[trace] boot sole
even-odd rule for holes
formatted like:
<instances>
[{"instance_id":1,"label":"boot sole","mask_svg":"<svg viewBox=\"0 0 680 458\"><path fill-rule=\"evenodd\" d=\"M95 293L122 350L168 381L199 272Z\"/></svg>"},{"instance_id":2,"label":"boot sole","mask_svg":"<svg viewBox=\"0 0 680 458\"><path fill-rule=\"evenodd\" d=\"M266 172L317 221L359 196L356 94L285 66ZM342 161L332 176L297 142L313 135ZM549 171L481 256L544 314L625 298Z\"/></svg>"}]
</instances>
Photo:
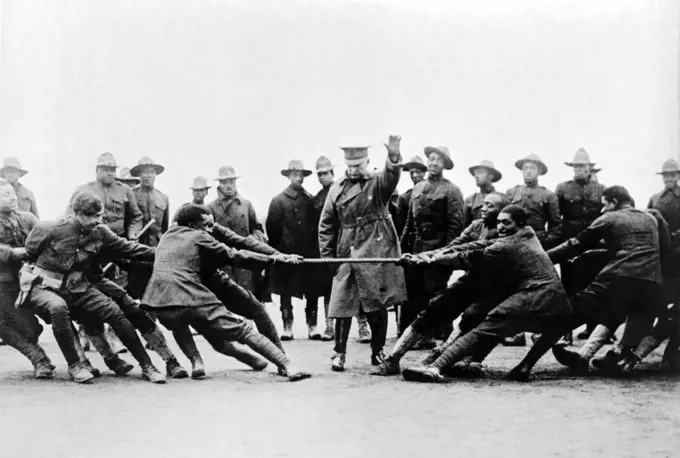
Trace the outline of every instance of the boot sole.
<instances>
[{"instance_id":1,"label":"boot sole","mask_svg":"<svg viewBox=\"0 0 680 458\"><path fill-rule=\"evenodd\" d=\"M52 373L48 374L35 374L34 377L35 379L40 380L45 380L52 379L54 378L54 374Z\"/></svg>"},{"instance_id":2,"label":"boot sole","mask_svg":"<svg viewBox=\"0 0 680 458\"><path fill-rule=\"evenodd\" d=\"M405 381L423 383L441 383L444 382L434 378L428 374L408 369L405 369L402 373L403 377Z\"/></svg>"},{"instance_id":3,"label":"boot sole","mask_svg":"<svg viewBox=\"0 0 680 458\"><path fill-rule=\"evenodd\" d=\"M332 336L323 336L319 339L322 341L330 341L334 340L334 337Z\"/></svg>"},{"instance_id":4,"label":"boot sole","mask_svg":"<svg viewBox=\"0 0 680 458\"><path fill-rule=\"evenodd\" d=\"M161 379L152 381L150 377L146 375L142 374L142 379L146 381L148 381L154 384L165 384L166 382L166 380L165 379Z\"/></svg>"},{"instance_id":5,"label":"boot sole","mask_svg":"<svg viewBox=\"0 0 680 458\"><path fill-rule=\"evenodd\" d=\"M134 366L130 365L128 366L126 366L117 370L110 369L114 372L114 374L117 376L125 376L131 371L134 369Z\"/></svg>"},{"instance_id":6,"label":"boot sole","mask_svg":"<svg viewBox=\"0 0 680 458\"><path fill-rule=\"evenodd\" d=\"M94 378L94 376L91 376L91 377L79 380L76 380L72 377L69 378L76 383L81 384L87 383L92 381Z\"/></svg>"},{"instance_id":7,"label":"boot sole","mask_svg":"<svg viewBox=\"0 0 680 458\"><path fill-rule=\"evenodd\" d=\"M289 341L293 340L293 337L289 336L281 336L280 339L282 341Z\"/></svg>"},{"instance_id":8,"label":"boot sole","mask_svg":"<svg viewBox=\"0 0 680 458\"><path fill-rule=\"evenodd\" d=\"M292 375L288 376L288 381L293 382L294 382L306 379L311 378L311 374L304 372L299 372Z\"/></svg>"},{"instance_id":9,"label":"boot sole","mask_svg":"<svg viewBox=\"0 0 680 458\"><path fill-rule=\"evenodd\" d=\"M308 336L308 339L314 341L318 341L322 340L322 339L321 335L311 335L313 336Z\"/></svg>"},{"instance_id":10,"label":"boot sole","mask_svg":"<svg viewBox=\"0 0 680 458\"><path fill-rule=\"evenodd\" d=\"M339 366L331 366L331 370L335 372L344 372L345 370L344 365L343 367Z\"/></svg>"},{"instance_id":11,"label":"boot sole","mask_svg":"<svg viewBox=\"0 0 680 458\"><path fill-rule=\"evenodd\" d=\"M191 378L195 380L200 380L206 378L206 373L203 369L202 371L193 371L191 375Z\"/></svg>"},{"instance_id":12,"label":"boot sole","mask_svg":"<svg viewBox=\"0 0 680 458\"><path fill-rule=\"evenodd\" d=\"M188 378L189 375L187 371L182 369L182 370L174 372L175 373L167 374L173 379L181 379Z\"/></svg>"}]
</instances>

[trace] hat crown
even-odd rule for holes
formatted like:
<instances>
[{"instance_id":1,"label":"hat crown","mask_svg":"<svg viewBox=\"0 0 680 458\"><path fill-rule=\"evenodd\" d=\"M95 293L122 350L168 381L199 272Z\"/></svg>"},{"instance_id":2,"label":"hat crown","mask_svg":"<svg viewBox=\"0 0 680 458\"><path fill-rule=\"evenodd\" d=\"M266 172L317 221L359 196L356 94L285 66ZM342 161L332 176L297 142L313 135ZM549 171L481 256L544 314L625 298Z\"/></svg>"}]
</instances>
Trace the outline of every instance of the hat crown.
<instances>
[{"instance_id":1,"label":"hat crown","mask_svg":"<svg viewBox=\"0 0 680 458\"><path fill-rule=\"evenodd\" d=\"M675 159L668 159L663 163L662 168L662 173L665 173L676 172L680 171L680 163Z\"/></svg>"},{"instance_id":2,"label":"hat crown","mask_svg":"<svg viewBox=\"0 0 680 458\"><path fill-rule=\"evenodd\" d=\"M139 166L148 165L156 165L156 164L150 157L146 156L145 156L141 158L138 163Z\"/></svg>"},{"instance_id":3,"label":"hat crown","mask_svg":"<svg viewBox=\"0 0 680 458\"><path fill-rule=\"evenodd\" d=\"M426 154L436 153L443 154L447 156L450 156L449 148L443 145L439 145L439 146L432 147L428 147L425 149Z\"/></svg>"},{"instance_id":4,"label":"hat crown","mask_svg":"<svg viewBox=\"0 0 680 458\"><path fill-rule=\"evenodd\" d=\"M193 179L193 183L192 188L197 189L207 188L209 187L207 178L203 176L198 176Z\"/></svg>"},{"instance_id":5,"label":"hat crown","mask_svg":"<svg viewBox=\"0 0 680 458\"><path fill-rule=\"evenodd\" d=\"M236 176L235 168L234 167L230 165L226 165L219 168L218 175L221 179L231 178L235 178Z\"/></svg>"},{"instance_id":6,"label":"hat crown","mask_svg":"<svg viewBox=\"0 0 680 458\"><path fill-rule=\"evenodd\" d=\"M132 176L131 173L130 169L126 167L123 167L119 172L118 177L119 179L136 180L137 178Z\"/></svg>"},{"instance_id":7,"label":"hat crown","mask_svg":"<svg viewBox=\"0 0 680 458\"><path fill-rule=\"evenodd\" d=\"M349 147L341 147L344 153L345 160L356 160L363 159L368 157L368 146L353 146Z\"/></svg>"},{"instance_id":8,"label":"hat crown","mask_svg":"<svg viewBox=\"0 0 680 458\"><path fill-rule=\"evenodd\" d=\"M481 161L480 162L478 166L483 167L494 169L495 169L495 166L493 162L489 160L485 159Z\"/></svg>"},{"instance_id":9,"label":"hat crown","mask_svg":"<svg viewBox=\"0 0 680 458\"><path fill-rule=\"evenodd\" d=\"M320 156L316 161L315 166L316 170L324 169L327 168L332 167L332 163L331 163L330 159L325 156Z\"/></svg>"},{"instance_id":10,"label":"hat crown","mask_svg":"<svg viewBox=\"0 0 680 458\"><path fill-rule=\"evenodd\" d=\"M304 171L305 169L302 161L297 159L294 159L289 161L288 166L288 170L293 171Z\"/></svg>"},{"instance_id":11,"label":"hat crown","mask_svg":"<svg viewBox=\"0 0 680 458\"><path fill-rule=\"evenodd\" d=\"M423 159L419 156L415 156L408 161L412 163L417 163L423 165L425 165L425 163Z\"/></svg>"},{"instance_id":12,"label":"hat crown","mask_svg":"<svg viewBox=\"0 0 680 458\"><path fill-rule=\"evenodd\" d=\"M574 157L571 163L576 164L592 164L590 157L587 151L583 148L579 148L575 153Z\"/></svg>"},{"instance_id":13,"label":"hat crown","mask_svg":"<svg viewBox=\"0 0 680 458\"><path fill-rule=\"evenodd\" d=\"M9 168L22 169L19 159L15 157L7 157L3 162L3 168Z\"/></svg>"},{"instance_id":14,"label":"hat crown","mask_svg":"<svg viewBox=\"0 0 680 458\"><path fill-rule=\"evenodd\" d=\"M524 160L526 162L532 162L541 163L543 162L539 155L534 153L532 153L525 157Z\"/></svg>"},{"instance_id":15,"label":"hat crown","mask_svg":"<svg viewBox=\"0 0 680 458\"><path fill-rule=\"evenodd\" d=\"M109 152L106 152L98 156L97 161L97 166L100 167L117 167L116 160L113 154Z\"/></svg>"}]
</instances>

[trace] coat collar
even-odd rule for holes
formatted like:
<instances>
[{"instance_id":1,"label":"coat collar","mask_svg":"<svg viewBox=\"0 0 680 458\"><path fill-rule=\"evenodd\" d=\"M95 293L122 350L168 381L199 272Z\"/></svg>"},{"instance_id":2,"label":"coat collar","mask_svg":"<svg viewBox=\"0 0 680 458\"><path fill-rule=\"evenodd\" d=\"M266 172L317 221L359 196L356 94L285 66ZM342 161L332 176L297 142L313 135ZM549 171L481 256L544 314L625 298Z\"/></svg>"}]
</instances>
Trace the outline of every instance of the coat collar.
<instances>
[{"instance_id":1,"label":"coat collar","mask_svg":"<svg viewBox=\"0 0 680 458\"><path fill-rule=\"evenodd\" d=\"M346 194L342 196L341 204L345 203L359 195L362 191L361 181L356 182L352 182L348 180L346 186L350 186Z\"/></svg>"},{"instance_id":2,"label":"coat collar","mask_svg":"<svg viewBox=\"0 0 680 458\"><path fill-rule=\"evenodd\" d=\"M664 189L664 192L663 190L662 195L670 192L671 193L675 196L678 197L680 197L680 186L676 185L671 189Z\"/></svg>"},{"instance_id":3,"label":"coat collar","mask_svg":"<svg viewBox=\"0 0 680 458\"><path fill-rule=\"evenodd\" d=\"M235 201L239 204L241 204L241 198L239 193L238 192L233 196L230 197L223 194L218 187L217 191L219 198L219 202L225 207L227 207L230 203Z\"/></svg>"}]
</instances>

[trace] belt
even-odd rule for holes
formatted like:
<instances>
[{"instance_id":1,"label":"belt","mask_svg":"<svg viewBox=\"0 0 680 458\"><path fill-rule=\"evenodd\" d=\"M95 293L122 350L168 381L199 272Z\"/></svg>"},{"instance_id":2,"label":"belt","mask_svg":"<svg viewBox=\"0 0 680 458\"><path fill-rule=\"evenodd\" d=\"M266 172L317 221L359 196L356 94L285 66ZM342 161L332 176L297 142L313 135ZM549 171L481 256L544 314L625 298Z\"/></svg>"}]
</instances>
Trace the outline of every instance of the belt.
<instances>
[{"instance_id":1,"label":"belt","mask_svg":"<svg viewBox=\"0 0 680 458\"><path fill-rule=\"evenodd\" d=\"M356 220L352 222L345 222L341 223L343 228L348 228L359 227L381 220L391 218L391 215L388 213L375 213L356 218Z\"/></svg>"},{"instance_id":2,"label":"belt","mask_svg":"<svg viewBox=\"0 0 680 458\"><path fill-rule=\"evenodd\" d=\"M56 272L53 272L35 265L32 267L33 274L40 276L43 279L42 284L58 290L60 289L64 281L64 275Z\"/></svg>"}]
</instances>

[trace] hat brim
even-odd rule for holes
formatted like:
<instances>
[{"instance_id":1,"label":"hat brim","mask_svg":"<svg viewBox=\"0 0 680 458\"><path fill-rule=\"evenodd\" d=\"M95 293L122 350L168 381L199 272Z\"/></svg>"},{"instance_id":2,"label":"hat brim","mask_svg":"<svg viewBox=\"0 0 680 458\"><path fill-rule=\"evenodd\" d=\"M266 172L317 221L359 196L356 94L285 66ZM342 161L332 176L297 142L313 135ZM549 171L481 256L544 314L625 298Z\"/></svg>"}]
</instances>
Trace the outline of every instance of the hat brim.
<instances>
[{"instance_id":1,"label":"hat brim","mask_svg":"<svg viewBox=\"0 0 680 458\"><path fill-rule=\"evenodd\" d=\"M13 169L19 171L21 177L25 176L28 172L29 171L15 167L9 166L1 168L0 171L0 176L4 177L4 174L7 169Z\"/></svg>"},{"instance_id":2,"label":"hat brim","mask_svg":"<svg viewBox=\"0 0 680 458\"><path fill-rule=\"evenodd\" d=\"M288 177L291 172L298 171L303 172L303 176L305 177L310 176L313 172L310 170L288 169L283 169L285 170L281 170L281 174L284 176Z\"/></svg>"},{"instance_id":3,"label":"hat brim","mask_svg":"<svg viewBox=\"0 0 680 458\"><path fill-rule=\"evenodd\" d=\"M405 171L409 171L413 169L418 169L424 172L428 171L427 170L427 165L416 162L408 162L404 164L403 169Z\"/></svg>"},{"instance_id":4,"label":"hat brim","mask_svg":"<svg viewBox=\"0 0 680 458\"><path fill-rule=\"evenodd\" d=\"M189 187L189 189L194 190L201 190L210 189L213 187L209 186L205 186L207 187Z\"/></svg>"},{"instance_id":5,"label":"hat brim","mask_svg":"<svg viewBox=\"0 0 680 458\"><path fill-rule=\"evenodd\" d=\"M138 165L131 168L130 173L133 176L138 178L141 173L141 172L144 168L151 167L155 169L157 175L159 175L165 170L164 166L157 164L141 164L143 165Z\"/></svg>"},{"instance_id":6,"label":"hat brim","mask_svg":"<svg viewBox=\"0 0 680 458\"><path fill-rule=\"evenodd\" d=\"M515 167L519 169L520 170L522 170L523 166L526 162L531 162L537 164L539 168L539 175L543 175L547 174L548 170L548 167L541 161L522 159L519 160L515 162Z\"/></svg>"},{"instance_id":7,"label":"hat brim","mask_svg":"<svg viewBox=\"0 0 680 458\"><path fill-rule=\"evenodd\" d=\"M668 170L666 171L656 172L657 175L661 175L673 173L680 173L680 170Z\"/></svg>"},{"instance_id":8,"label":"hat brim","mask_svg":"<svg viewBox=\"0 0 680 458\"><path fill-rule=\"evenodd\" d=\"M577 165L588 165L593 166L597 164L593 162L564 162L566 166L573 167Z\"/></svg>"},{"instance_id":9,"label":"hat brim","mask_svg":"<svg viewBox=\"0 0 680 458\"><path fill-rule=\"evenodd\" d=\"M482 165L476 165L469 168L469 173L473 176L476 169L481 168L491 172L492 176L491 181L494 183L501 180L502 178L502 173L496 169L488 166Z\"/></svg>"},{"instance_id":10,"label":"hat brim","mask_svg":"<svg viewBox=\"0 0 680 458\"><path fill-rule=\"evenodd\" d=\"M221 176L217 178L213 179L216 181L220 181L232 179L237 179L241 178L241 176L235 175L227 175L225 176Z\"/></svg>"},{"instance_id":11,"label":"hat brim","mask_svg":"<svg viewBox=\"0 0 680 458\"><path fill-rule=\"evenodd\" d=\"M448 154L435 147L429 146L424 148L424 153L428 159L432 153L436 153L440 155L444 158L444 169L449 170L454 169L454 163Z\"/></svg>"},{"instance_id":12,"label":"hat brim","mask_svg":"<svg viewBox=\"0 0 680 458\"><path fill-rule=\"evenodd\" d=\"M367 160L369 158L367 157L363 157L365 158L355 159L345 159L345 165L348 166L357 166L361 164Z\"/></svg>"}]
</instances>

